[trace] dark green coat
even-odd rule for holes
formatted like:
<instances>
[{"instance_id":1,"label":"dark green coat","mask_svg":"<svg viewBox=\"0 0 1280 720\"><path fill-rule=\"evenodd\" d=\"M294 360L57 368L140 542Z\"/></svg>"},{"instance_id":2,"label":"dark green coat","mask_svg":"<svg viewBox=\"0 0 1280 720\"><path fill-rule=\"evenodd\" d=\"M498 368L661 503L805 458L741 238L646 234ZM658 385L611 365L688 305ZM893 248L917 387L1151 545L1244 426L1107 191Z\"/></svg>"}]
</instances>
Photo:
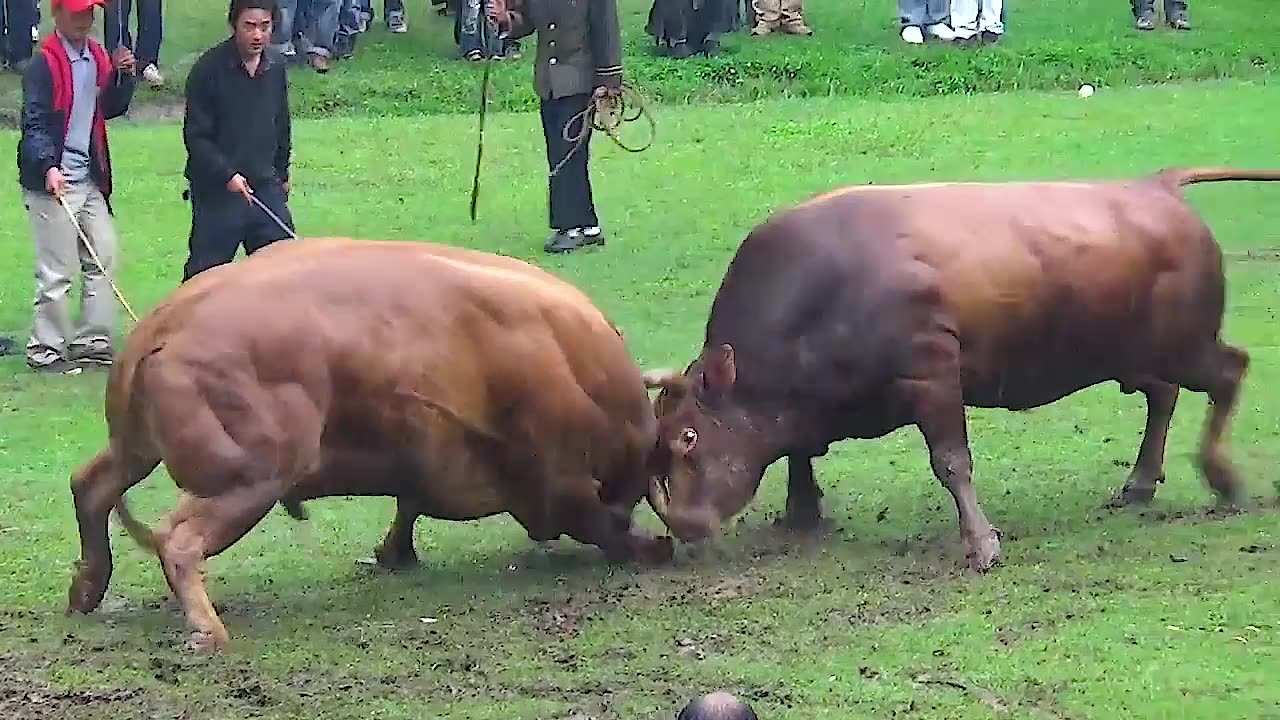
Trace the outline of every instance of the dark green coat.
<instances>
[{"instance_id":1,"label":"dark green coat","mask_svg":"<svg viewBox=\"0 0 1280 720\"><path fill-rule=\"evenodd\" d=\"M538 42L535 63L534 83L536 92L544 100L592 92L598 87L619 88L622 80L621 53L622 49L616 0L518 0L509 8L510 37L517 39L536 32Z\"/></svg>"}]
</instances>

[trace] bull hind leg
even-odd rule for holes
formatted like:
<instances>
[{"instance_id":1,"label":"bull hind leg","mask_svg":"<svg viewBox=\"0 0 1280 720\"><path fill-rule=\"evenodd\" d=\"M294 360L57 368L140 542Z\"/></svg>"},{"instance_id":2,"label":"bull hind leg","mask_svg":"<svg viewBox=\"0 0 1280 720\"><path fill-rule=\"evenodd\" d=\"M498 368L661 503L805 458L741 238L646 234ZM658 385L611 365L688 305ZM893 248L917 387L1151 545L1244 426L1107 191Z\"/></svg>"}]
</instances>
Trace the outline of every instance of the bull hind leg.
<instances>
[{"instance_id":1,"label":"bull hind leg","mask_svg":"<svg viewBox=\"0 0 1280 720\"><path fill-rule=\"evenodd\" d=\"M205 560L221 553L241 538L265 516L279 500L275 483L257 482L241 486L225 494L213 497L184 496L163 525L168 528L159 538L159 553L166 579L182 607L192 631L191 644L196 651L218 650L228 642L229 636L208 595L204 580Z\"/></svg>"},{"instance_id":2,"label":"bull hind leg","mask_svg":"<svg viewBox=\"0 0 1280 720\"><path fill-rule=\"evenodd\" d=\"M81 541L81 557L77 564L77 571L68 590L68 612L90 613L99 607L107 589L113 568L108 530L108 520L111 509L128 489L148 476L159 464L159 460L135 461L122 460L111 447L98 453L71 476L71 487Z\"/></svg>"},{"instance_id":3,"label":"bull hind leg","mask_svg":"<svg viewBox=\"0 0 1280 720\"><path fill-rule=\"evenodd\" d=\"M1217 494L1221 503L1228 506L1242 507L1244 500L1244 488L1224 446L1228 425L1236 407L1240 387L1247 373L1250 362L1249 354L1242 349L1220 342L1216 342L1203 351L1177 377L1169 378L1188 390L1207 393L1210 403L1202 435L1199 456L1200 468L1206 482Z\"/></svg>"},{"instance_id":4,"label":"bull hind leg","mask_svg":"<svg viewBox=\"0 0 1280 720\"><path fill-rule=\"evenodd\" d=\"M418 566L419 560L414 545L414 526L421 513L417 505L399 497L395 517L383 541L375 550L375 561L381 567L388 569L408 569Z\"/></svg>"},{"instance_id":5,"label":"bull hind leg","mask_svg":"<svg viewBox=\"0 0 1280 720\"><path fill-rule=\"evenodd\" d=\"M1146 396L1148 411L1144 435L1132 472L1124 485L1113 497L1109 503L1111 507L1148 503L1154 498L1158 485L1165 480L1164 464L1167 436L1179 393L1179 387L1153 378L1146 378L1136 387Z\"/></svg>"},{"instance_id":6,"label":"bull hind leg","mask_svg":"<svg viewBox=\"0 0 1280 720\"><path fill-rule=\"evenodd\" d=\"M822 518L821 507L822 492L815 479L811 456L793 454L788 456L788 481L785 516L775 521L775 525L791 531L804 531L816 529L821 523Z\"/></svg>"}]
</instances>

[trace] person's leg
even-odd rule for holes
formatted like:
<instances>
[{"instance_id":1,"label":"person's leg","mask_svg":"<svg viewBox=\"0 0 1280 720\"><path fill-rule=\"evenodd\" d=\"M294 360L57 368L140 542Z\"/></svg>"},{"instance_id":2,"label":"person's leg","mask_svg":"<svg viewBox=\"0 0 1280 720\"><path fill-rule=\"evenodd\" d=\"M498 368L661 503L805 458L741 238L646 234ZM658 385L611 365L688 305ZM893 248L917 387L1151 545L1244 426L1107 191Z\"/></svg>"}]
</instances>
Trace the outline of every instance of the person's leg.
<instances>
[{"instance_id":1,"label":"person's leg","mask_svg":"<svg viewBox=\"0 0 1280 720\"><path fill-rule=\"evenodd\" d=\"M144 79L154 84L163 83L163 77L158 71L163 34L163 23L162 0L137 0L138 20L138 45L136 62Z\"/></svg>"},{"instance_id":2,"label":"person's leg","mask_svg":"<svg viewBox=\"0 0 1280 720\"><path fill-rule=\"evenodd\" d=\"M134 46L134 40L129 28L129 22L132 9L132 0L108 0L103 10L103 19L104 45L109 53L114 52L119 45L124 45L132 50Z\"/></svg>"},{"instance_id":3,"label":"person's leg","mask_svg":"<svg viewBox=\"0 0 1280 720\"><path fill-rule=\"evenodd\" d=\"M979 17L980 11L979 0L950 0L950 19L955 38L959 40L968 40L975 37L979 34Z\"/></svg>"},{"instance_id":4,"label":"person's leg","mask_svg":"<svg viewBox=\"0 0 1280 720\"><path fill-rule=\"evenodd\" d=\"M308 40L306 51L309 62L317 72L328 72L335 54L334 50L338 29L341 0L311 0L311 15L306 25L305 34Z\"/></svg>"},{"instance_id":5,"label":"person's leg","mask_svg":"<svg viewBox=\"0 0 1280 720\"><path fill-rule=\"evenodd\" d=\"M1153 30L1155 27L1156 16L1155 9L1155 0L1133 0L1132 5L1136 21L1136 27L1140 30Z\"/></svg>"},{"instance_id":6,"label":"person's leg","mask_svg":"<svg viewBox=\"0 0 1280 720\"><path fill-rule=\"evenodd\" d=\"M454 22L457 28L459 53L465 58L472 61L480 61L484 56L480 34L482 18L481 5L482 0L462 0L462 4Z\"/></svg>"},{"instance_id":7,"label":"person's leg","mask_svg":"<svg viewBox=\"0 0 1280 720\"><path fill-rule=\"evenodd\" d=\"M357 0L342 0L339 13L339 22L335 44L335 52L340 59L351 59L354 55L358 35L361 31L359 20L359 10L357 6Z\"/></svg>"},{"instance_id":8,"label":"person's leg","mask_svg":"<svg viewBox=\"0 0 1280 720\"><path fill-rule=\"evenodd\" d=\"M189 255L184 267L183 282L210 268L231 262L245 235L249 206L244 198L220 188L190 192L192 220L189 238Z\"/></svg>"},{"instance_id":9,"label":"person's leg","mask_svg":"<svg viewBox=\"0 0 1280 720\"><path fill-rule=\"evenodd\" d=\"M951 22L952 6L951 0L925 0L925 23L924 32L928 35L937 39L948 41L956 39L956 35L949 23Z\"/></svg>"},{"instance_id":10,"label":"person's leg","mask_svg":"<svg viewBox=\"0 0 1280 720\"><path fill-rule=\"evenodd\" d=\"M1172 28L1180 30L1190 30L1191 26L1188 16L1188 5L1187 0L1164 0L1165 17L1166 21Z\"/></svg>"},{"instance_id":11,"label":"person's leg","mask_svg":"<svg viewBox=\"0 0 1280 720\"><path fill-rule=\"evenodd\" d=\"M756 23L753 27L751 33L758 36L767 34L778 28L781 14L781 0L751 0Z\"/></svg>"},{"instance_id":12,"label":"person's leg","mask_svg":"<svg viewBox=\"0 0 1280 720\"><path fill-rule=\"evenodd\" d=\"M989 42L996 42L1002 37L1004 30L1003 17L1003 0L982 0L979 21L979 25L984 41Z\"/></svg>"},{"instance_id":13,"label":"person's leg","mask_svg":"<svg viewBox=\"0 0 1280 720\"><path fill-rule=\"evenodd\" d=\"M69 296L77 263L77 234L66 213L54 196L46 192L24 190L23 194L33 238L35 266L35 288L32 331L26 346L26 359L29 367L44 371L65 372L74 368L66 356L66 343L71 334L69 311ZM68 187L65 198L73 213L83 199L83 193Z\"/></svg>"},{"instance_id":14,"label":"person's leg","mask_svg":"<svg viewBox=\"0 0 1280 720\"><path fill-rule=\"evenodd\" d=\"M74 361L110 364L113 356L113 334L115 327L117 302L110 281L117 273L118 237L104 197L96 186L88 185L83 203L76 217L92 248L92 253L82 240L77 245L83 281L80 305L80 318L74 337L68 344L67 358Z\"/></svg>"},{"instance_id":15,"label":"person's leg","mask_svg":"<svg viewBox=\"0 0 1280 720\"><path fill-rule=\"evenodd\" d=\"M293 218L283 189L276 183L257 189L256 196L286 227L282 228L266 211L256 205L249 208L249 219L246 225L245 242L245 255L250 255L275 242L291 238L290 232L296 234Z\"/></svg>"},{"instance_id":16,"label":"person's leg","mask_svg":"<svg viewBox=\"0 0 1280 720\"><path fill-rule=\"evenodd\" d=\"M273 48L279 52L288 60L295 58L297 53L293 40L295 33L295 22L297 18L299 7L299 0L279 0L278 5L280 13L280 23L274 29L271 41Z\"/></svg>"},{"instance_id":17,"label":"person's leg","mask_svg":"<svg viewBox=\"0 0 1280 720\"><path fill-rule=\"evenodd\" d=\"M898 15L902 27L901 35L904 40L913 44L923 43L923 30L927 21L925 0L898 0Z\"/></svg>"},{"instance_id":18,"label":"person's leg","mask_svg":"<svg viewBox=\"0 0 1280 720\"><path fill-rule=\"evenodd\" d=\"M782 0L780 8L780 26L783 31L789 34L807 36L812 35L813 31L803 22L803 0Z\"/></svg>"},{"instance_id":19,"label":"person's leg","mask_svg":"<svg viewBox=\"0 0 1280 720\"><path fill-rule=\"evenodd\" d=\"M388 30L393 33L403 33L407 32L407 19L405 13L403 0L384 0L384 17Z\"/></svg>"},{"instance_id":20,"label":"person's leg","mask_svg":"<svg viewBox=\"0 0 1280 720\"><path fill-rule=\"evenodd\" d=\"M26 31L27 28L36 28L39 22L39 11L37 0L3 0L5 17L4 42L0 50L1 58L14 70L21 71L32 56L34 47L35 39L32 33Z\"/></svg>"},{"instance_id":21,"label":"person's leg","mask_svg":"<svg viewBox=\"0 0 1280 720\"><path fill-rule=\"evenodd\" d=\"M549 179L549 222L555 233L543 247L547 252L561 252L575 249L583 244L603 244L603 239L594 205L589 175L589 154L590 128L586 125L583 112L592 100L591 94L580 94L542 102L542 121L547 144L549 169L554 173ZM579 139L581 133L587 134Z\"/></svg>"}]
</instances>

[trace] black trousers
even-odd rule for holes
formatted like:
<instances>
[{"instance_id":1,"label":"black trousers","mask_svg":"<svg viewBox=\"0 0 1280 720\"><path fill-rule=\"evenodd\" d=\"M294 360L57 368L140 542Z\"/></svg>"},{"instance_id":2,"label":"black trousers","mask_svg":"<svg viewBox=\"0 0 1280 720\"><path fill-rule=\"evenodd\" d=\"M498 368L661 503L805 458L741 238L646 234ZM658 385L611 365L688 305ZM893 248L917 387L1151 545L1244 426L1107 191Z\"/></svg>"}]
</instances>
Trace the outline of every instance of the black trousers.
<instances>
[{"instance_id":1,"label":"black trousers","mask_svg":"<svg viewBox=\"0 0 1280 720\"><path fill-rule=\"evenodd\" d=\"M136 0L138 13L138 44L134 46L134 39L129 29L129 21L134 0L109 0L103 15L105 48L111 53L118 44L124 44L134 52L138 63L139 72L148 64L158 64L163 31L162 0Z\"/></svg>"},{"instance_id":2,"label":"black trousers","mask_svg":"<svg viewBox=\"0 0 1280 720\"><path fill-rule=\"evenodd\" d=\"M1187 4L1186 0L1164 0L1164 6L1166 18L1171 19L1180 15L1185 15L1187 11ZM1153 12L1156 4L1155 0L1131 0L1134 16L1139 17L1146 12Z\"/></svg>"},{"instance_id":3,"label":"black trousers","mask_svg":"<svg viewBox=\"0 0 1280 720\"><path fill-rule=\"evenodd\" d=\"M37 0L0 0L0 60L10 63L15 63L30 59L33 53L33 44L31 36L31 28L38 24L38 10Z\"/></svg>"},{"instance_id":4,"label":"black trousers","mask_svg":"<svg viewBox=\"0 0 1280 720\"><path fill-rule=\"evenodd\" d=\"M203 189L191 191L192 223L189 239L189 255L184 268L183 283L206 269L231 262L240 246L244 247L247 256L272 243L290 237L263 209L251 203L238 193L232 193L223 188ZM283 221L290 231L294 231L294 223L282 187L277 183L253 184L256 197Z\"/></svg>"},{"instance_id":5,"label":"black trousers","mask_svg":"<svg viewBox=\"0 0 1280 720\"><path fill-rule=\"evenodd\" d=\"M549 179L549 220L551 228L558 231L598 226L599 222L594 206L588 166L590 134L588 135L554 176ZM583 112L592 100L592 94L586 93L541 101L540 111L546 142L549 169L554 169L575 146L564 139L564 127L574 116ZM580 118L569 128L568 135L575 138L583 130L584 119Z\"/></svg>"}]
</instances>

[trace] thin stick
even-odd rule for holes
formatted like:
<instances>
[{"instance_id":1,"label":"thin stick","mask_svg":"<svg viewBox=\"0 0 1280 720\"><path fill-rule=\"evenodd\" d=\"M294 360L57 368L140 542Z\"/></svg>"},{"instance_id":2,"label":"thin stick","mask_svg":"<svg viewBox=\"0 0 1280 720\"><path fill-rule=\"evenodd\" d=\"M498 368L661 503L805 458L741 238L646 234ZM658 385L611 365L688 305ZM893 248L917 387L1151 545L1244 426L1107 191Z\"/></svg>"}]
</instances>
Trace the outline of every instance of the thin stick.
<instances>
[{"instance_id":1,"label":"thin stick","mask_svg":"<svg viewBox=\"0 0 1280 720\"><path fill-rule=\"evenodd\" d=\"M100 270L107 279L117 298L136 325L138 318L102 263L95 249L62 196L58 195L57 200L66 213L69 219L75 228L81 240L85 245Z\"/></svg>"}]
</instances>

